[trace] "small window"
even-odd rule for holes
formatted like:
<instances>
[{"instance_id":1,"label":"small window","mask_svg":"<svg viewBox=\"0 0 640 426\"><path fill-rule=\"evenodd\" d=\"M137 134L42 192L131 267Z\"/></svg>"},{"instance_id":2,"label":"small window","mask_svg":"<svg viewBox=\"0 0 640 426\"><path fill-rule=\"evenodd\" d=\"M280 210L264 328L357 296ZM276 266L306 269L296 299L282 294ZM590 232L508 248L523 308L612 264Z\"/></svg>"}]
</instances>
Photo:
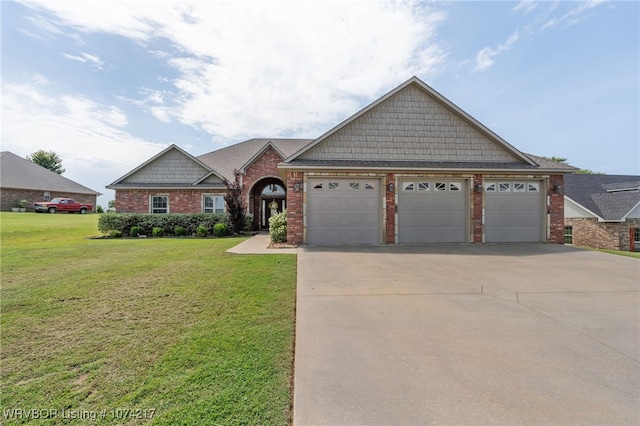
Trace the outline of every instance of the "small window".
<instances>
[{"instance_id":1,"label":"small window","mask_svg":"<svg viewBox=\"0 0 640 426\"><path fill-rule=\"evenodd\" d=\"M43 195L44 202L45 201L50 201L51 197L51 196L50 192L46 191L45 191Z\"/></svg>"},{"instance_id":2,"label":"small window","mask_svg":"<svg viewBox=\"0 0 640 426\"><path fill-rule=\"evenodd\" d=\"M453 182L449 184L449 187L450 191L460 191L461 189L461 183L457 182Z\"/></svg>"},{"instance_id":3,"label":"small window","mask_svg":"<svg viewBox=\"0 0 640 426\"><path fill-rule=\"evenodd\" d=\"M339 185L339 183L337 182L329 182L328 185L328 189L338 189Z\"/></svg>"},{"instance_id":4,"label":"small window","mask_svg":"<svg viewBox=\"0 0 640 426\"><path fill-rule=\"evenodd\" d=\"M359 190L360 188L360 184L357 182L350 182L349 187L351 188L349 189Z\"/></svg>"},{"instance_id":5,"label":"small window","mask_svg":"<svg viewBox=\"0 0 640 426\"><path fill-rule=\"evenodd\" d=\"M511 184L507 182L502 182L500 183L499 184L499 192L506 192L510 191Z\"/></svg>"},{"instance_id":6,"label":"small window","mask_svg":"<svg viewBox=\"0 0 640 426\"><path fill-rule=\"evenodd\" d=\"M429 182L418 182L418 191L428 191L429 189Z\"/></svg>"},{"instance_id":7,"label":"small window","mask_svg":"<svg viewBox=\"0 0 640 426\"><path fill-rule=\"evenodd\" d=\"M526 190L525 184L523 183L515 183L514 182L513 187L514 192L525 192Z\"/></svg>"},{"instance_id":8,"label":"small window","mask_svg":"<svg viewBox=\"0 0 640 426\"><path fill-rule=\"evenodd\" d=\"M492 184L488 184L485 189L486 192L495 192L496 190L496 184L494 183L490 183Z\"/></svg>"},{"instance_id":9,"label":"small window","mask_svg":"<svg viewBox=\"0 0 640 426\"><path fill-rule=\"evenodd\" d=\"M151 213L157 214L168 213L168 196L151 196Z\"/></svg>"},{"instance_id":10,"label":"small window","mask_svg":"<svg viewBox=\"0 0 640 426\"><path fill-rule=\"evenodd\" d=\"M223 196L219 196L205 195L203 201L203 209L204 213L225 213L225 201Z\"/></svg>"},{"instance_id":11,"label":"small window","mask_svg":"<svg viewBox=\"0 0 640 426\"><path fill-rule=\"evenodd\" d=\"M633 231L634 245L634 249L636 252L640 252L640 227L635 227Z\"/></svg>"},{"instance_id":12,"label":"small window","mask_svg":"<svg viewBox=\"0 0 640 426\"><path fill-rule=\"evenodd\" d=\"M372 190L375 188L372 185L367 183L366 185L365 183L365 189L368 190Z\"/></svg>"},{"instance_id":13,"label":"small window","mask_svg":"<svg viewBox=\"0 0 640 426\"><path fill-rule=\"evenodd\" d=\"M415 184L412 182L406 182L404 183L403 184L403 191L413 191L415 188Z\"/></svg>"},{"instance_id":14,"label":"small window","mask_svg":"<svg viewBox=\"0 0 640 426\"><path fill-rule=\"evenodd\" d=\"M527 188L528 186L528 192L539 192L539 183L535 182L536 183L528 183Z\"/></svg>"},{"instance_id":15,"label":"small window","mask_svg":"<svg viewBox=\"0 0 640 426\"><path fill-rule=\"evenodd\" d=\"M573 239L572 226L565 226L564 229L564 243L569 245L573 244Z\"/></svg>"},{"instance_id":16,"label":"small window","mask_svg":"<svg viewBox=\"0 0 640 426\"><path fill-rule=\"evenodd\" d=\"M435 185L435 190L438 191L446 191L446 183L442 182L436 182Z\"/></svg>"},{"instance_id":17,"label":"small window","mask_svg":"<svg viewBox=\"0 0 640 426\"><path fill-rule=\"evenodd\" d=\"M314 185L313 189L323 189L323 184L321 183L317 183L319 184Z\"/></svg>"}]
</instances>

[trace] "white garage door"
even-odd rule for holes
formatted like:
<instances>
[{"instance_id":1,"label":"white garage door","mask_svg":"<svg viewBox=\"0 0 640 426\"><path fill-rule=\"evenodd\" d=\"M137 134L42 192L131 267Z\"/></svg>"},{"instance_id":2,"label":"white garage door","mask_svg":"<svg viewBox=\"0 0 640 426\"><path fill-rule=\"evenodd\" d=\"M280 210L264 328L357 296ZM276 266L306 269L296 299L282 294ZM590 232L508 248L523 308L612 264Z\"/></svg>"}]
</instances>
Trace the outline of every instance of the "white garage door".
<instances>
[{"instance_id":1,"label":"white garage door","mask_svg":"<svg viewBox=\"0 0 640 426\"><path fill-rule=\"evenodd\" d=\"M466 185L464 181L425 180L405 181L400 183L398 199L398 243L454 242L466 242L466 236Z\"/></svg>"},{"instance_id":2,"label":"white garage door","mask_svg":"<svg viewBox=\"0 0 640 426\"><path fill-rule=\"evenodd\" d=\"M540 181L531 182L485 181L485 242L538 242L543 240L543 219L544 215Z\"/></svg>"},{"instance_id":3,"label":"white garage door","mask_svg":"<svg viewBox=\"0 0 640 426\"><path fill-rule=\"evenodd\" d=\"M306 227L308 244L379 244L381 232L380 205L380 179L311 178L308 182L307 215Z\"/></svg>"}]
</instances>

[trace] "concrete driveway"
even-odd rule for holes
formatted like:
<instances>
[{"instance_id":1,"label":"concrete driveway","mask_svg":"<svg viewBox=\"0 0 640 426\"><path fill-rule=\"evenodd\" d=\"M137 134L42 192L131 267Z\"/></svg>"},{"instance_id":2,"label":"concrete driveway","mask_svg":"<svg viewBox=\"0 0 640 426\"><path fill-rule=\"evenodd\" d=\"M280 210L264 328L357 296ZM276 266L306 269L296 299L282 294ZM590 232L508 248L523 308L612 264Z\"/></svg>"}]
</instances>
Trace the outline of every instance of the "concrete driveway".
<instances>
[{"instance_id":1,"label":"concrete driveway","mask_svg":"<svg viewBox=\"0 0 640 426\"><path fill-rule=\"evenodd\" d=\"M354 425L601 424L613 425L640 424L640 260L554 245L534 244L491 244L375 247L307 247L298 249L298 275L294 407L293 425Z\"/></svg>"}]
</instances>

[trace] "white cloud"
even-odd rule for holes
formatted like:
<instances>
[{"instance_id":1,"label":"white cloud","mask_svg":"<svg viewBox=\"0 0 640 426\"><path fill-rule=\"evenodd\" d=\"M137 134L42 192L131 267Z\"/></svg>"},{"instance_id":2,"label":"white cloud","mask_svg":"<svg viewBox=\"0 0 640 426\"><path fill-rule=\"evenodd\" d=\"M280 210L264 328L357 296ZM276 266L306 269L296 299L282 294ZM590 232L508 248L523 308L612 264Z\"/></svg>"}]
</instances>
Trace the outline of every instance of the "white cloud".
<instances>
[{"instance_id":1,"label":"white cloud","mask_svg":"<svg viewBox=\"0 0 640 426\"><path fill-rule=\"evenodd\" d=\"M61 26L83 33L110 33L129 38L144 46L153 46L153 53L164 60L179 73L172 82L175 92L161 103L145 97L143 107L161 121L175 120L198 128L227 140L237 140L252 136L278 136L293 131L299 137L316 136L328 126L358 110L363 99L372 99L414 75L427 79L436 73L447 55L434 40L438 25L446 16L421 2L391 1L347 2L293 1L271 2L203 2L141 1L73 2L49 0L29 3L33 7L47 10L55 15L54 31L59 31ZM166 49L159 52L154 42L168 40Z\"/></svg>"},{"instance_id":2,"label":"white cloud","mask_svg":"<svg viewBox=\"0 0 640 426\"><path fill-rule=\"evenodd\" d=\"M495 48L486 47L479 51L476 56L475 60L475 64L474 71L482 72L487 69L493 65L495 61L495 57L504 52L512 48L513 45L517 42L519 38L519 34L516 32L509 37L506 41L494 49Z\"/></svg>"},{"instance_id":3,"label":"white cloud","mask_svg":"<svg viewBox=\"0 0 640 426\"><path fill-rule=\"evenodd\" d=\"M591 0L577 3L569 3L572 4L577 4L577 6L560 16L552 17L541 26L540 31L542 32L556 28L564 28L569 27L583 21L587 18L584 13L604 3L604 0Z\"/></svg>"},{"instance_id":4,"label":"white cloud","mask_svg":"<svg viewBox=\"0 0 640 426\"><path fill-rule=\"evenodd\" d=\"M64 176L97 191L105 193L105 186L166 147L134 137L123 129L127 126L127 117L118 107L98 104L82 96L67 94L51 96L47 93L46 81L37 75L26 84L2 84L2 149L24 156L40 149L56 152L63 160L63 165L66 170Z\"/></svg>"},{"instance_id":5,"label":"white cloud","mask_svg":"<svg viewBox=\"0 0 640 426\"><path fill-rule=\"evenodd\" d=\"M79 55L64 54L62 55L68 59L86 64L90 66L91 68L99 70L105 70L105 64L97 55L92 55L84 52Z\"/></svg>"},{"instance_id":6,"label":"white cloud","mask_svg":"<svg viewBox=\"0 0 640 426\"><path fill-rule=\"evenodd\" d=\"M531 12L537 7L537 3L533 0L522 0L511 10L514 12L522 11L525 15Z\"/></svg>"}]
</instances>

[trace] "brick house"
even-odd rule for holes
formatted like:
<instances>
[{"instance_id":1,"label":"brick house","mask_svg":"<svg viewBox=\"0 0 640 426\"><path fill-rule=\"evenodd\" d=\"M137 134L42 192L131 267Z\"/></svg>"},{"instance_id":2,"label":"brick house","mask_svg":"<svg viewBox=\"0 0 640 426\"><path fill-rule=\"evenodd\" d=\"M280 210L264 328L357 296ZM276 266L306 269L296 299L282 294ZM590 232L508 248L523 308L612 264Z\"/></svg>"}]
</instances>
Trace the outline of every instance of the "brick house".
<instances>
[{"instance_id":1,"label":"brick house","mask_svg":"<svg viewBox=\"0 0 640 426\"><path fill-rule=\"evenodd\" d=\"M254 215L254 229L266 229L270 213L288 209L288 241L300 244L396 244L442 242L548 242L562 244L564 240L564 175L576 171L573 167L522 153L420 80L415 76L316 139L253 139L196 157L173 145L106 187L116 190L116 211L164 213L225 211L222 199L226 189L223 180L234 180L234 171L238 172L250 211Z\"/></svg>"},{"instance_id":2,"label":"brick house","mask_svg":"<svg viewBox=\"0 0 640 426\"><path fill-rule=\"evenodd\" d=\"M640 176L628 175L598 175L577 174L565 176L565 243L578 246L625 251L640 251Z\"/></svg>"},{"instance_id":3,"label":"brick house","mask_svg":"<svg viewBox=\"0 0 640 426\"><path fill-rule=\"evenodd\" d=\"M33 202L44 201L59 197L68 197L83 203L89 203L96 207L97 197L102 194L93 190L8 151L2 151L0 155L0 211L10 211L15 200L27 200L27 211L34 211Z\"/></svg>"}]
</instances>

